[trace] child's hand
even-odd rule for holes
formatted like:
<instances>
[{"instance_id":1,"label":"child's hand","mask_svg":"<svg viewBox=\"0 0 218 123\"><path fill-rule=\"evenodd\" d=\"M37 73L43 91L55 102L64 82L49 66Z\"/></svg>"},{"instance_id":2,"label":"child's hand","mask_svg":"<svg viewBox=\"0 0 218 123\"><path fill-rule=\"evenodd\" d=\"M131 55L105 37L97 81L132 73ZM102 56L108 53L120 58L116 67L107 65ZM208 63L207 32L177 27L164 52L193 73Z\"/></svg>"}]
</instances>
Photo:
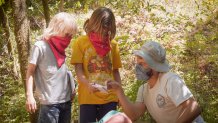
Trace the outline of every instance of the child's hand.
<instances>
[{"instance_id":1,"label":"child's hand","mask_svg":"<svg viewBox=\"0 0 218 123\"><path fill-rule=\"evenodd\" d=\"M98 92L100 90L98 88L94 86L94 83L88 83L88 86L87 84L88 88L87 86L88 89L90 93Z\"/></svg>"},{"instance_id":2,"label":"child's hand","mask_svg":"<svg viewBox=\"0 0 218 123\"><path fill-rule=\"evenodd\" d=\"M107 87L99 84L93 83L92 86L93 86L99 90L100 92L104 93L108 93Z\"/></svg>"},{"instance_id":3,"label":"child's hand","mask_svg":"<svg viewBox=\"0 0 218 123\"><path fill-rule=\"evenodd\" d=\"M72 92L71 99L73 103L73 101L76 95L76 92L75 88Z\"/></svg>"},{"instance_id":4,"label":"child's hand","mask_svg":"<svg viewBox=\"0 0 218 123\"><path fill-rule=\"evenodd\" d=\"M37 105L34 97L32 96L27 96L26 103L26 110L30 113L35 113L37 109Z\"/></svg>"}]
</instances>

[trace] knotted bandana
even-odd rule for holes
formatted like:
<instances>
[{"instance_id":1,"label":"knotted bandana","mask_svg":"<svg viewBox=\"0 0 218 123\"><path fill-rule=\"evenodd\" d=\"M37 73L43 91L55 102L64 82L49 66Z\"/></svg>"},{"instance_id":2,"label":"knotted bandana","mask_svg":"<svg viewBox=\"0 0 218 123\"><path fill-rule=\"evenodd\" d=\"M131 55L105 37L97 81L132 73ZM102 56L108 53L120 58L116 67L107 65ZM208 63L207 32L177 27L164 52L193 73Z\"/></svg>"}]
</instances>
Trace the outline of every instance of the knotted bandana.
<instances>
[{"instance_id":1,"label":"knotted bandana","mask_svg":"<svg viewBox=\"0 0 218 123\"><path fill-rule=\"evenodd\" d=\"M90 34L89 32L89 36L88 34L90 40L93 45L95 49L97 54L102 57L103 57L111 50L110 45L109 36L107 36L102 39L100 35L96 33L92 32Z\"/></svg>"},{"instance_id":2,"label":"knotted bandana","mask_svg":"<svg viewBox=\"0 0 218 123\"><path fill-rule=\"evenodd\" d=\"M66 56L65 54L65 50L69 44L71 40L71 37L64 37L55 36L51 37L48 41L48 45L49 44L54 55L56 59L58 67L61 67L62 65L65 61Z\"/></svg>"}]
</instances>

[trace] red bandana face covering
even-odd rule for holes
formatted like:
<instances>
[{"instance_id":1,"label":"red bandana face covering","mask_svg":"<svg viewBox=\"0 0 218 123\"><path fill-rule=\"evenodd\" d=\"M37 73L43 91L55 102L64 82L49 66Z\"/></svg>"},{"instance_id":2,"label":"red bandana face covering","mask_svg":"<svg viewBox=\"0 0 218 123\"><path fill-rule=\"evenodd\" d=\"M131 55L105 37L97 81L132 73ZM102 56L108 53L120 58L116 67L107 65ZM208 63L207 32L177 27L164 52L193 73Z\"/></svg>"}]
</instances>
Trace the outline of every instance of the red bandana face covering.
<instances>
[{"instance_id":1,"label":"red bandana face covering","mask_svg":"<svg viewBox=\"0 0 218 123\"><path fill-rule=\"evenodd\" d=\"M71 37L64 37L55 36L51 37L48 41L48 45L49 44L53 53L55 57L59 68L60 68L65 61L66 56L65 54L65 50L69 44L71 40Z\"/></svg>"},{"instance_id":2,"label":"red bandana face covering","mask_svg":"<svg viewBox=\"0 0 218 123\"><path fill-rule=\"evenodd\" d=\"M111 50L110 46L110 42L109 38L110 40L109 36L107 36L102 40L101 36L99 34L92 32L90 34L89 32L89 36L88 34L90 40L93 45L95 49L97 54L102 57L103 57Z\"/></svg>"}]
</instances>

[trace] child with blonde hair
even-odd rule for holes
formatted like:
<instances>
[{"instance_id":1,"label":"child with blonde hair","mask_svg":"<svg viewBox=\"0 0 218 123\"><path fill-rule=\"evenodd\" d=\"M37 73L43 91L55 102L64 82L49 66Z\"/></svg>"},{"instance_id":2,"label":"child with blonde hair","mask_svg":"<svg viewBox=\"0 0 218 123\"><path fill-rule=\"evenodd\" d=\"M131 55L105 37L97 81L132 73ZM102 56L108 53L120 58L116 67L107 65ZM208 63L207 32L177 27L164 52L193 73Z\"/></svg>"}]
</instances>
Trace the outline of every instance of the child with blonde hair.
<instances>
[{"instance_id":1,"label":"child with blonde hair","mask_svg":"<svg viewBox=\"0 0 218 123\"><path fill-rule=\"evenodd\" d=\"M74 94L74 89L75 87L72 75L68 70L67 65L66 67L65 60L66 56L65 54L65 50L69 44L72 38L77 32L77 26L74 20L74 16L68 13L62 12L55 15L51 20L47 28L45 29L41 40L37 41L34 45L29 59L29 63L27 71L26 82L26 108L28 112L33 113L36 111L37 107L35 99L33 93L33 84L35 84L36 90L36 95L39 99L40 103L40 108L39 112L38 123L70 123L71 117L71 105L72 97Z\"/></svg>"},{"instance_id":2,"label":"child with blonde hair","mask_svg":"<svg viewBox=\"0 0 218 123\"><path fill-rule=\"evenodd\" d=\"M86 21L84 25L84 29L86 33L86 35L78 37L76 41L74 41L72 50L72 54L71 63L75 65L75 69L78 81L78 97L80 108L80 123L96 122L96 120L100 121L99 120L107 113L112 110L116 110L118 99L116 95L110 91L107 90L105 83L107 80L111 79L115 80L120 83L121 79L120 78L119 69L121 66L121 62L119 52L118 43L114 39L116 32L115 18L113 12L109 8L103 7L99 7L101 8L96 9L91 16L91 18Z\"/></svg>"}]
</instances>

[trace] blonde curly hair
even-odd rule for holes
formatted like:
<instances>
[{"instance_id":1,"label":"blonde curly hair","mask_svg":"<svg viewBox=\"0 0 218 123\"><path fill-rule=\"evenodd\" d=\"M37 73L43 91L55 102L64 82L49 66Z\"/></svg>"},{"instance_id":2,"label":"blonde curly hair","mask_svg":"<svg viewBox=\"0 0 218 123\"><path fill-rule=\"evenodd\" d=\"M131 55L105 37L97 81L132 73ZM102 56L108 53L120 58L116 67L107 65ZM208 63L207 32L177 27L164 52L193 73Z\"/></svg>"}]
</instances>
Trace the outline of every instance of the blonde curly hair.
<instances>
[{"instance_id":1,"label":"blonde curly hair","mask_svg":"<svg viewBox=\"0 0 218 123\"><path fill-rule=\"evenodd\" d=\"M76 34L77 30L77 24L75 22L75 17L71 14L65 12L61 12L57 14L51 19L51 20L48 26L44 31L43 35L42 36L43 38L48 40L49 39L51 38L49 37L55 36L59 36L63 37L70 36L74 36Z\"/></svg>"}]
</instances>

